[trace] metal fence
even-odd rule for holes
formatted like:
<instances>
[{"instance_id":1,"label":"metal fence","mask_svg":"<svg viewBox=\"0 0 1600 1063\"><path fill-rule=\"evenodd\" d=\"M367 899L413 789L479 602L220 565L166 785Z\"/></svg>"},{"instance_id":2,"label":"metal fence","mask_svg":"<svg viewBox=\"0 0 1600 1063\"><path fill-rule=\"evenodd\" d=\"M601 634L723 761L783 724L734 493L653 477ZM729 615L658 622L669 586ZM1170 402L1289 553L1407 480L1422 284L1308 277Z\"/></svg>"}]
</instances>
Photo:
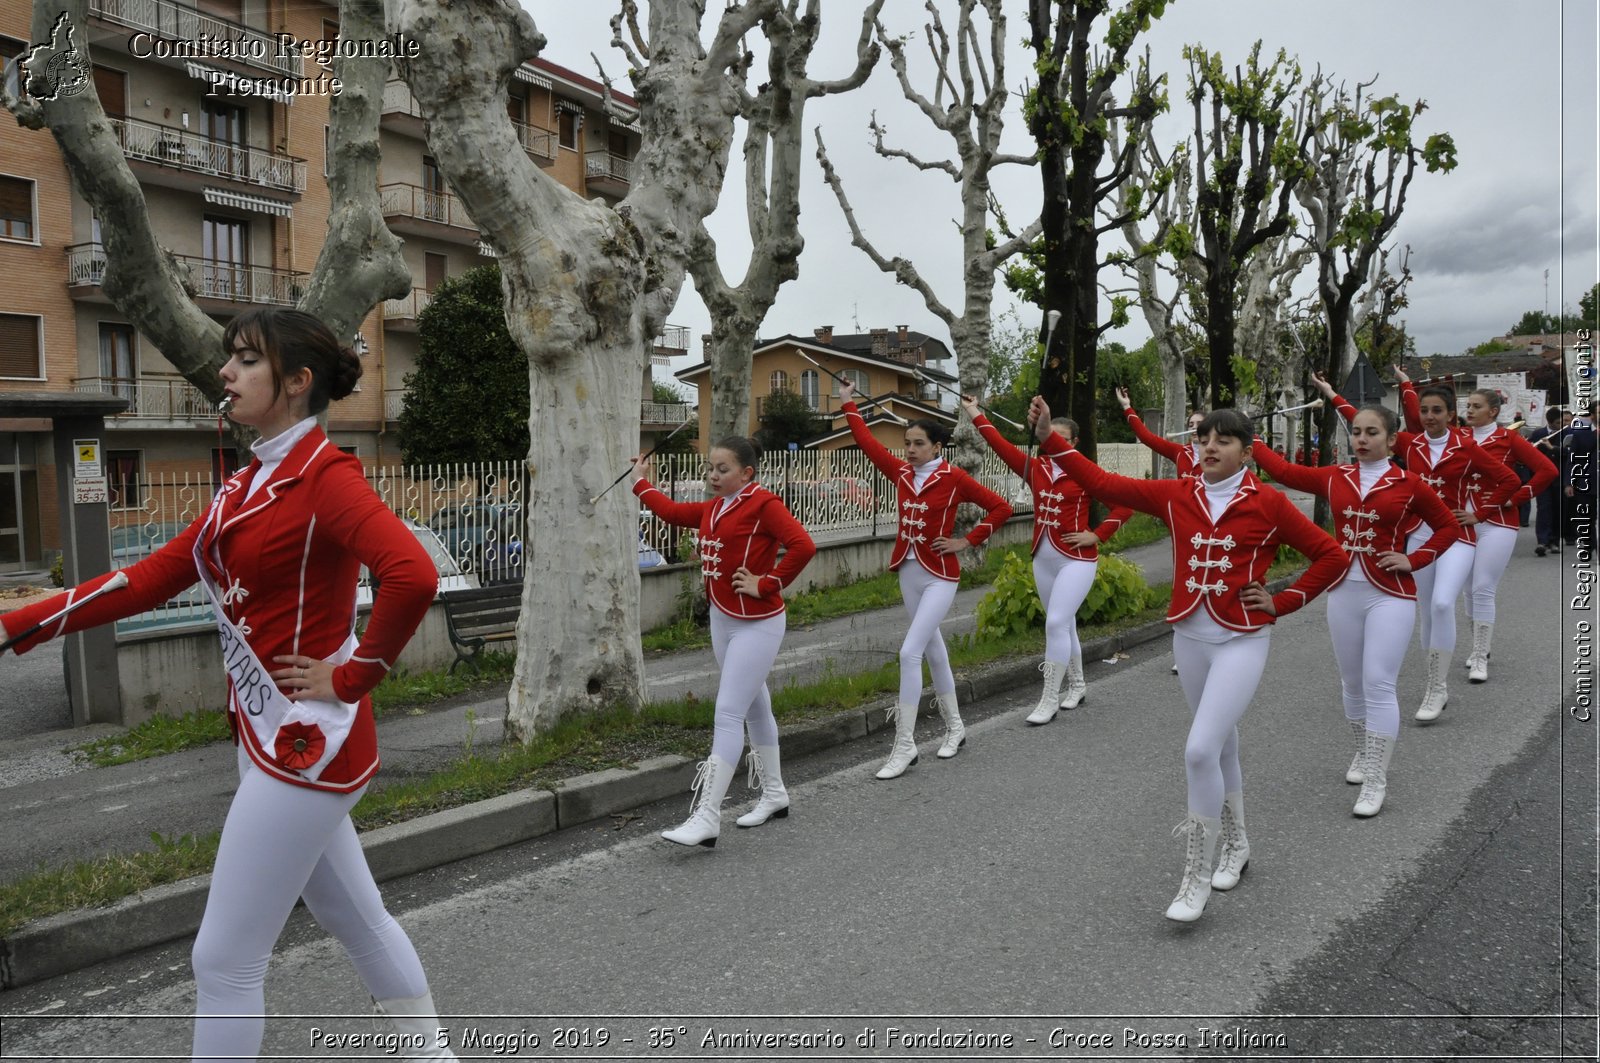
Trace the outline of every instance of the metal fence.
<instances>
[{"instance_id":1,"label":"metal fence","mask_svg":"<svg viewBox=\"0 0 1600 1063\"><path fill-rule=\"evenodd\" d=\"M408 523L435 553L440 545L463 574L480 582L521 581L533 547L525 547L529 485L523 460L482 464L368 468L367 481L389 509ZM763 456L758 480L780 497L820 544L863 536L893 536L897 522L894 487L860 451L776 451ZM126 567L173 539L207 510L217 486L206 474L161 474L137 484L119 485L118 494L139 504L111 512L113 567ZM670 496L681 501L705 501L704 456L691 454L655 457L652 479ZM169 603L118 624L119 632L210 619L210 610L194 587ZM653 550L669 561L685 557L692 546L691 530L670 526L643 507L639 517L641 559ZM1006 498L1018 512L1031 512L1031 497L1019 478L985 447L977 475L980 481ZM1106 468L1136 477L1148 475L1150 452L1138 444L1109 444L1101 446L1100 462Z\"/></svg>"}]
</instances>

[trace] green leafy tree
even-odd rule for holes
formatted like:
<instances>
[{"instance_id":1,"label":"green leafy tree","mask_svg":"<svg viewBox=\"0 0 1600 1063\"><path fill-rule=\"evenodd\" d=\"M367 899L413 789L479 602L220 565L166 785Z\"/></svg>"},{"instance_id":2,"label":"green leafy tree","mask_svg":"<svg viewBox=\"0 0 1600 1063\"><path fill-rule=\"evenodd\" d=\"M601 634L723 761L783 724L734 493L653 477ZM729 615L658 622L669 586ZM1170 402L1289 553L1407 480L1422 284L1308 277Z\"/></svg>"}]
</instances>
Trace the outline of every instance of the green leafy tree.
<instances>
[{"instance_id":1,"label":"green leafy tree","mask_svg":"<svg viewBox=\"0 0 1600 1063\"><path fill-rule=\"evenodd\" d=\"M1118 199L1118 190L1131 178L1131 161L1114 157L1112 139L1120 126L1124 140L1137 141L1149 123L1167 107L1164 76L1151 77L1147 63L1131 64L1134 44L1166 10L1167 0L1130 0L1116 7L1108 0L1029 0L1029 34L1025 45L1033 51L1035 82L1025 98L1024 115L1037 146L1043 194L1042 231L1023 263L1006 272L1006 284L1042 309L1062 312L1039 382L1040 392L1055 410L1068 414L1081 424L1080 448L1091 458L1095 455L1098 345L1105 330L1126 323L1129 298L1115 296L1109 321L1099 322L1099 271L1110 263L1099 251L1099 238L1141 212L1145 198ZM1130 85L1120 102L1113 90L1124 74L1131 74ZM1111 209L1131 202L1133 210ZM1102 209L1114 216L1102 220Z\"/></svg>"},{"instance_id":2,"label":"green leafy tree","mask_svg":"<svg viewBox=\"0 0 1600 1063\"><path fill-rule=\"evenodd\" d=\"M1583 326L1593 330L1600 326L1600 283L1596 283L1579 301L1580 315Z\"/></svg>"},{"instance_id":3,"label":"green leafy tree","mask_svg":"<svg viewBox=\"0 0 1600 1063\"><path fill-rule=\"evenodd\" d=\"M515 460L528 453L530 408L527 357L516 347L507 330L499 266L491 263L449 280L435 290L431 302L419 316L420 351L417 368L405 377L405 399L397 433L405 462L419 464Z\"/></svg>"},{"instance_id":4,"label":"green leafy tree","mask_svg":"<svg viewBox=\"0 0 1600 1063\"><path fill-rule=\"evenodd\" d=\"M765 450L772 451L786 449L789 443L802 443L822 433L827 425L826 419L816 414L803 397L791 391L773 392L765 401L760 418L761 426L754 437Z\"/></svg>"}]
</instances>

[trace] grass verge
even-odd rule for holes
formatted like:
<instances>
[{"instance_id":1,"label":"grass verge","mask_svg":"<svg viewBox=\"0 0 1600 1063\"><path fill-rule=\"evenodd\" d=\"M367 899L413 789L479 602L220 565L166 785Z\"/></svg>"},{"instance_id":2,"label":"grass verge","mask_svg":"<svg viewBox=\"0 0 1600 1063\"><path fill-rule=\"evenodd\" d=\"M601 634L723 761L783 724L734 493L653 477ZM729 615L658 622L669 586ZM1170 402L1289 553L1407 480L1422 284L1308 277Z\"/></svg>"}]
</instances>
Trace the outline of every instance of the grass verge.
<instances>
[{"instance_id":1,"label":"grass verge","mask_svg":"<svg viewBox=\"0 0 1600 1063\"><path fill-rule=\"evenodd\" d=\"M672 753L688 756L703 755L713 723L714 703L708 699L689 698L647 705L637 715L622 709L563 723L526 746L514 744L480 750L469 737L458 760L430 776L370 789L352 813L358 829L366 830L525 788L550 788L561 779L610 767L627 767L650 757ZM66 868L42 870L0 886L0 938L29 921L73 909L106 905L150 887L211 871L219 833L170 839L154 834L155 850L80 862ZM891 660L878 668L852 674L836 673L807 684L791 682L773 692L774 713L781 723L817 719L860 708L897 688L898 662ZM955 668L970 668L1006 657L1040 653L1044 644L1042 629L983 641L972 635L950 638L950 661ZM1089 640L1161 619L1170 590L1166 585L1151 589L1155 606L1111 624L1081 629L1080 635Z\"/></svg>"}]
</instances>

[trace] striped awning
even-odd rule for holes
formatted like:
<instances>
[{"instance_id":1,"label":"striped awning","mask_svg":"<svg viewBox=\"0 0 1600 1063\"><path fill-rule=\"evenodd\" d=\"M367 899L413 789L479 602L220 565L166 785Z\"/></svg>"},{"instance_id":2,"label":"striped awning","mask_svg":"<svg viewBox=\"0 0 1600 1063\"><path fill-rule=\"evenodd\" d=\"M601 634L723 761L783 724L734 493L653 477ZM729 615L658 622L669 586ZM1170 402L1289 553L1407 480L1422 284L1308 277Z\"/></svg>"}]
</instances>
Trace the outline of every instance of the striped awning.
<instances>
[{"instance_id":1,"label":"striped awning","mask_svg":"<svg viewBox=\"0 0 1600 1063\"><path fill-rule=\"evenodd\" d=\"M554 88L551 79L537 73L527 66L519 66L514 72L514 77L518 80L540 88L549 89Z\"/></svg>"},{"instance_id":2,"label":"striped awning","mask_svg":"<svg viewBox=\"0 0 1600 1063\"><path fill-rule=\"evenodd\" d=\"M629 120L622 120L615 116L608 116L609 123L612 127L636 133L642 134L642 130L637 116Z\"/></svg>"},{"instance_id":3,"label":"striped awning","mask_svg":"<svg viewBox=\"0 0 1600 1063\"><path fill-rule=\"evenodd\" d=\"M265 197L225 189L208 187L203 190L203 197L206 203L286 217L291 217L293 207L289 203Z\"/></svg>"},{"instance_id":4,"label":"striped awning","mask_svg":"<svg viewBox=\"0 0 1600 1063\"><path fill-rule=\"evenodd\" d=\"M184 66L186 73L193 79L207 81L214 84L220 95L232 95L222 91L226 88L228 72L193 60L186 60ZM259 96L287 105L292 103L293 97L281 91L274 90L263 92L253 92L252 95ZM251 79L253 89L262 84L275 84L277 79L269 77ZM214 80L219 77L225 80L218 82Z\"/></svg>"}]
</instances>

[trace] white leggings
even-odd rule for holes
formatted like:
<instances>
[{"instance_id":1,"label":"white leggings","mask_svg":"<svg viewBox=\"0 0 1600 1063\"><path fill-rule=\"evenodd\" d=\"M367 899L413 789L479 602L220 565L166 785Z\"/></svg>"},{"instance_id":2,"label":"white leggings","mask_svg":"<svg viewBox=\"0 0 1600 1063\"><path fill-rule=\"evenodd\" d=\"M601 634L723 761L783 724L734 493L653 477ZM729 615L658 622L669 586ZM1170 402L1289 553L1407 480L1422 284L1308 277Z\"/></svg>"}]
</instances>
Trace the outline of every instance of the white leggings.
<instances>
[{"instance_id":1,"label":"white leggings","mask_svg":"<svg viewBox=\"0 0 1600 1063\"><path fill-rule=\"evenodd\" d=\"M1475 549L1472 544L1456 541L1431 564L1414 573L1420 617L1420 637L1423 651L1438 649L1453 655L1456 639L1456 600L1472 575ZM1407 544L1407 552L1413 552L1434 534L1427 525L1422 525L1409 536Z\"/></svg>"},{"instance_id":2,"label":"white leggings","mask_svg":"<svg viewBox=\"0 0 1600 1063\"><path fill-rule=\"evenodd\" d=\"M1496 616L1496 591L1514 550L1517 536L1517 529L1487 523L1477 524L1477 540L1467 601L1467 615L1471 621L1494 623Z\"/></svg>"},{"instance_id":3,"label":"white leggings","mask_svg":"<svg viewBox=\"0 0 1600 1063\"><path fill-rule=\"evenodd\" d=\"M242 747L238 751L240 782L225 821L203 919L191 954L198 993L192 1055L196 1063L225 1057L254 1059L260 1048L265 1024L264 980L271 951L298 897L302 898L320 925L341 942L371 996L379 1000L415 998L429 992L426 978L410 939L384 907L348 814L365 790L340 794L303 788L272 779L253 766Z\"/></svg>"},{"instance_id":4,"label":"white leggings","mask_svg":"<svg viewBox=\"0 0 1600 1063\"><path fill-rule=\"evenodd\" d=\"M1354 721L1365 721L1367 730L1391 737L1398 737L1400 720L1396 688L1397 678L1406 653L1417 611L1416 601L1387 594L1368 581L1347 578L1327 595L1328 624L1341 680L1345 718Z\"/></svg>"},{"instance_id":5,"label":"white leggings","mask_svg":"<svg viewBox=\"0 0 1600 1063\"><path fill-rule=\"evenodd\" d=\"M736 765L744 747L744 730L748 727L751 745L771 747L778 744L778 730L766 681L780 648L786 629L786 613L754 621L730 617L713 606L711 613L711 631L714 654L721 670L715 709L712 754L728 764Z\"/></svg>"},{"instance_id":6,"label":"white leggings","mask_svg":"<svg viewBox=\"0 0 1600 1063\"><path fill-rule=\"evenodd\" d=\"M1188 811L1205 818L1219 819L1226 793L1243 792L1237 724L1247 709L1262 676L1270 646L1270 635L1235 638L1223 643L1204 642L1175 631L1173 649L1181 684L1193 717L1185 748Z\"/></svg>"},{"instance_id":7,"label":"white leggings","mask_svg":"<svg viewBox=\"0 0 1600 1063\"><path fill-rule=\"evenodd\" d=\"M1037 588L1046 613L1046 637L1045 660L1068 664L1080 650L1076 621L1076 614L1091 588L1099 560L1088 561L1069 558L1048 543L1042 543L1033 558L1033 570Z\"/></svg>"},{"instance_id":8,"label":"white leggings","mask_svg":"<svg viewBox=\"0 0 1600 1063\"><path fill-rule=\"evenodd\" d=\"M939 578L926 570L911 553L897 570L905 608L912 620L899 652L900 670L899 704L917 704L921 699L923 661L927 662L936 695L955 692L955 681L939 626L948 613L958 588L958 582Z\"/></svg>"}]
</instances>

